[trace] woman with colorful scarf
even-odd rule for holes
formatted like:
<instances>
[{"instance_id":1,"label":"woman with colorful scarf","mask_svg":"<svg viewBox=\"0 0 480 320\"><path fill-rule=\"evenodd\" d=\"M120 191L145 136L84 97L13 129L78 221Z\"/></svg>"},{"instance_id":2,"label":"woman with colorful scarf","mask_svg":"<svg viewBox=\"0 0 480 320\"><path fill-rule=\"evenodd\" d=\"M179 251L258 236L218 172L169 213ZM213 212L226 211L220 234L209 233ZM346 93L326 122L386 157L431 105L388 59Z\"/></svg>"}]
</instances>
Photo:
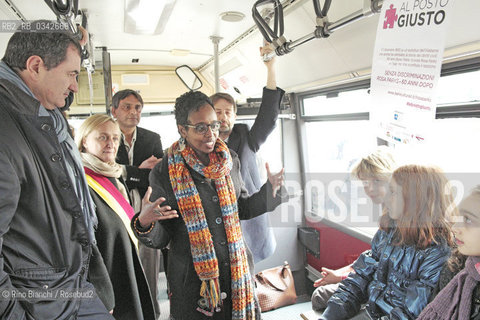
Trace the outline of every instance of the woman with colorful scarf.
<instances>
[{"instance_id":1,"label":"woman with colorful scarf","mask_svg":"<svg viewBox=\"0 0 480 320\"><path fill-rule=\"evenodd\" d=\"M95 204L98 224L95 234L97 245L94 249L90 262L89 279L94 285L100 298L109 311L113 309L113 316L117 319L134 320L155 319L152 299L137 252L137 240L130 227L130 221L135 213L129 202L128 192L122 179L122 168L115 161L120 139L120 130L117 123L110 117L106 115L97 114L86 119L79 129L76 135L76 142L82 158L91 196ZM148 203L148 194L142 205L144 211L154 210L158 203Z\"/></svg>"},{"instance_id":2,"label":"woman with colorful scarf","mask_svg":"<svg viewBox=\"0 0 480 320\"><path fill-rule=\"evenodd\" d=\"M175 106L175 118L181 138L168 149L166 158L151 171L150 184L153 189L151 199L159 199L163 202L158 213L146 212L132 218L132 227L139 240L151 247L160 248L170 245L167 274L170 290L171 319L180 320L213 319L260 319L260 313L255 299L252 272L253 262L244 243L239 219L249 219L272 210L285 199L283 184L283 170L276 174L271 174L268 170L268 180L257 194L248 196L243 186L240 174L240 163L237 155L230 152L225 143L218 137L219 123L210 99L201 92L190 92L178 97Z\"/></svg>"}]
</instances>

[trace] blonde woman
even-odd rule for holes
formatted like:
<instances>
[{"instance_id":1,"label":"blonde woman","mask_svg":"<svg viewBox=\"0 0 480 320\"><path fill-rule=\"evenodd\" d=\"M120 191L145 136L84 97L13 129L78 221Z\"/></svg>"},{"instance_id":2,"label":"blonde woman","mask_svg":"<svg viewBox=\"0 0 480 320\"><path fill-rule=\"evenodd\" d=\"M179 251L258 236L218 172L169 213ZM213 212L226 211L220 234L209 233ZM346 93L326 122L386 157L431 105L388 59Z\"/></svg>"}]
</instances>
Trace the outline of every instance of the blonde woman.
<instances>
[{"instance_id":1,"label":"blonde woman","mask_svg":"<svg viewBox=\"0 0 480 320\"><path fill-rule=\"evenodd\" d=\"M154 313L152 299L137 252L137 242L130 227L130 221L135 213L129 202L128 192L124 182L121 177L122 169L115 161L120 139L120 130L118 125L109 115L97 114L86 119L79 129L76 135L76 142L82 158L90 193L95 204L98 224L95 234L99 251L94 253L91 259L89 276L108 310L113 310L113 316L117 319L135 320L154 319ZM156 204L144 200L142 210L154 210ZM104 274L105 267L108 274Z\"/></svg>"}]
</instances>

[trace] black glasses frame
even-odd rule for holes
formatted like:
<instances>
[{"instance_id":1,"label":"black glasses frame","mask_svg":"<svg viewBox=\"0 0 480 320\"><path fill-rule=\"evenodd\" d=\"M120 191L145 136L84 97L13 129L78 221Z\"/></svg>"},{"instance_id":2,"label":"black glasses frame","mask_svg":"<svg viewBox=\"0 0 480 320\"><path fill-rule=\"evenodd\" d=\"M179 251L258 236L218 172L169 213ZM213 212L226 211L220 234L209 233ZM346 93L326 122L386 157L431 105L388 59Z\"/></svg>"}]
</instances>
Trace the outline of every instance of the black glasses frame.
<instances>
[{"instance_id":1,"label":"black glasses frame","mask_svg":"<svg viewBox=\"0 0 480 320\"><path fill-rule=\"evenodd\" d=\"M203 123L199 123L194 125L190 124L184 124L185 127L193 128L197 134L204 134L208 131L208 127L210 127L213 132L218 132L221 126L221 121L211 121L213 122L209 124Z\"/></svg>"}]
</instances>

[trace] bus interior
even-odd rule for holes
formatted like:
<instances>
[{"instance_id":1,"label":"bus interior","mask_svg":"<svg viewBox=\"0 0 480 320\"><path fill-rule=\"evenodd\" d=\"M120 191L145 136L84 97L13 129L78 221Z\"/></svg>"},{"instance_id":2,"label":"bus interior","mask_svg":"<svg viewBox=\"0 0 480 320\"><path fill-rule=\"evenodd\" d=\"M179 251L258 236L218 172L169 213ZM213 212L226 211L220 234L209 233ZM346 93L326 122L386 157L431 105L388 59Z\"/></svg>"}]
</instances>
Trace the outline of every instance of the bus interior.
<instances>
[{"instance_id":1,"label":"bus interior","mask_svg":"<svg viewBox=\"0 0 480 320\"><path fill-rule=\"evenodd\" d=\"M145 102L140 126L160 134L164 148L179 139L173 112L176 97L194 87L208 95L221 91L231 94L238 104L238 121L252 126L257 114L267 73L258 49L268 41L275 46L276 84L286 91L275 130L257 153L257 160L262 176L266 179L265 162L269 163L273 171L285 168L285 183L290 200L269 214L277 245L273 255L254 264L257 272L288 262L293 272L298 299L297 308L271 311L264 314L265 319L307 319L314 280L320 278L321 267L335 269L353 263L360 253L368 249L376 231L381 210L366 195L362 187L349 174L355 161L380 145L385 145L406 162L426 162L440 166L458 185L457 201L474 185L480 171L480 156L473 142L480 141L480 0L452 1L448 24L444 36L444 49L436 96L436 109L428 137L418 145L394 143L378 137L372 115L370 87L378 25L385 19L380 14L384 0L197 0L101 0L0 0L0 21L23 23L40 19L63 21L74 32L79 24L85 27L90 35L86 50L88 58L84 60L79 78L79 90L67 113L70 124L76 129L88 115L109 112L112 96L117 91L129 88L140 93ZM160 295L162 320L168 312L168 299L162 291ZM4 53L10 34L3 25L0 46ZM418 0L419 4L437 3L442 0ZM138 10L142 3L153 5L150 9ZM148 12L158 14L155 19Z\"/></svg>"}]
</instances>

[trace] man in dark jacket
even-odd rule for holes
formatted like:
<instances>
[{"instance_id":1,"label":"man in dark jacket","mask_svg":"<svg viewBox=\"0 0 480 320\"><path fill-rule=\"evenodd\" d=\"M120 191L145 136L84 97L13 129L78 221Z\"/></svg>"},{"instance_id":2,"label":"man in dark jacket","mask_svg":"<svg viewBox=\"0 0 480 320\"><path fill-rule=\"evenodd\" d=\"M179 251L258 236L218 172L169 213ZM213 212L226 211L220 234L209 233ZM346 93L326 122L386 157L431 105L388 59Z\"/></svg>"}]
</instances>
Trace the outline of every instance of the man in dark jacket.
<instances>
[{"instance_id":1,"label":"man in dark jacket","mask_svg":"<svg viewBox=\"0 0 480 320\"><path fill-rule=\"evenodd\" d=\"M126 89L118 92L113 96L111 112L116 119L120 127L122 133L122 137L116 159L117 163L124 165L124 171L123 176L129 190L135 212L139 212L141 208L141 201L149 185L148 177L151 170L162 159L163 155L161 140L158 134L137 126L141 118L141 113L144 104L141 95L135 91L130 89ZM149 285L154 302L155 311L158 317L160 312L157 300L157 287L160 262L160 250L149 248L140 243L139 246L139 253Z\"/></svg>"},{"instance_id":2,"label":"man in dark jacket","mask_svg":"<svg viewBox=\"0 0 480 320\"><path fill-rule=\"evenodd\" d=\"M29 32L21 30L15 33L10 39L4 56L0 64L0 126L2 130L0 137L0 255L0 316L4 319L113 319L97 296L93 287L86 279L92 246L95 242L93 228L96 223L96 218L83 171L80 156L68 131L68 125L58 108L64 106L66 96L78 90L77 77L80 71L80 44L71 35L59 32Z\"/></svg>"},{"instance_id":3,"label":"man in dark jacket","mask_svg":"<svg viewBox=\"0 0 480 320\"><path fill-rule=\"evenodd\" d=\"M122 137L116 159L117 163L124 165L124 177L134 204L134 208L137 213L140 209L141 201L149 185L148 177L151 170L163 158L163 151L160 136L156 133L138 126L141 118L141 114L144 104L141 95L135 91L130 89L126 89L118 92L113 96L112 101L111 113L119 125L122 133Z\"/></svg>"},{"instance_id":4,"label":"man in dark jacket","mask_svg":"<svg viewBox=\"0 0 480 320\"><path fill-rule=\"evenodd\" d=\"M253 194L259 190L262 185L256 159L256 153L276 126L276 122L280 109L280 103L285 91L276 87L276 82L274 64L274 59L264 63L267 67L267 86L263 89L262 102L258 114L251 129L245 124L235 124L237 108L233 97L226 93L217 93L210 97L214 105L218 120L222 122L220 130L220 138L226 142L229 148L233 150L238 154L241 164L241 174L247 190L249 194ZM273 232L269 226L269 219L268 215L262 215L252 219L241 221L244 238L254 257L254 261L258 262L272 255L276 246L275 238ZM266 54L272 50L269 46L261 48L261 55Z\"/></svg>"}]
</instances>

